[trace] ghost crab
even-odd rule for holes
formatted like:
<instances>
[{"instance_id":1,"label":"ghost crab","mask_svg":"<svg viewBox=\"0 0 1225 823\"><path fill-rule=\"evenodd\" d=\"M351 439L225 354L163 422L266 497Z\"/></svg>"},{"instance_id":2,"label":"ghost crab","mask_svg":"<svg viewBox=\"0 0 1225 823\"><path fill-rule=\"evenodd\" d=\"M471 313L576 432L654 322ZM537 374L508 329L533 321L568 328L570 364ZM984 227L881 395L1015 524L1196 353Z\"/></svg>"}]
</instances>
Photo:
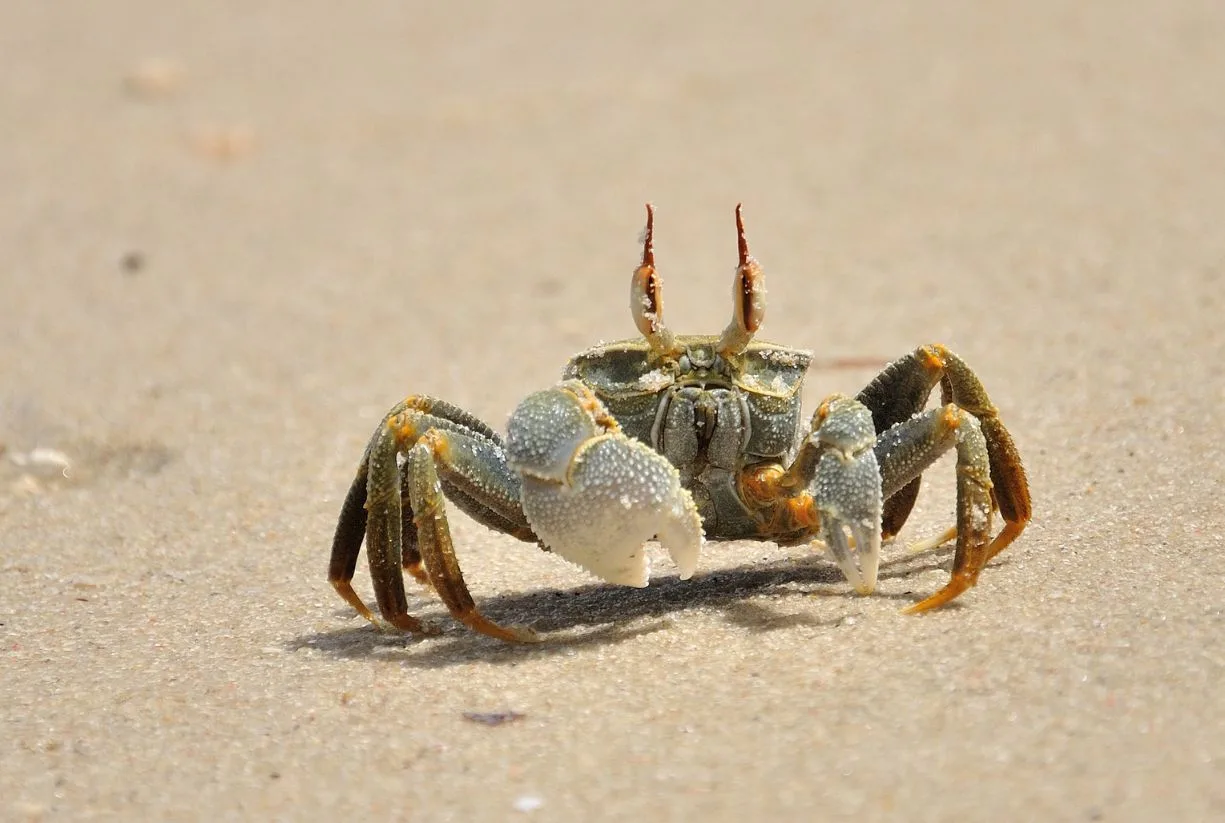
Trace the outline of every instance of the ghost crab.
<instances>
[{"instance_id":1,"label":"ghost crab","mask_svg":"<svg viewBox=\"0 0 1225 823\"><path fill-rule=\"evenodd\" d=\"M960 358L939 344L922 346L888 365L856 398L832 394L804 425L799 392L811 358L810 352L753 340L764 314L763 273L747 248L740 205L736 210L740 262L733 278L733 319L719 336L676 336L665 326L653 247L653 208L648 205L641 263L632 276L630 307L641 338L594 346L570 360L558 385L529 395L511 414L505 441L481 420L445 401L414 394L391 409L373 434L342 507L332 547L329 580L340 595L375 626L381 624L350 585L364 538L379 611L386 622L403 631L425 634L435 631L408 613L402 570L435 589L454 618L476 631L511 642L535 639L530 630L502 626L482 615L469 594L452 543L443 499L448 499L482 524L553 552L611 583L645 587L650 572L643 543L655 538L668 550L683 580L693 575L703 539L768 540L784 545L820 540L858 593L874 591L881 541L898 533L916 500L921 473L950 448L956 451L957 494L956 527L930 544L957 539L952 574L944 588L905 610L919 613L947 603L975 584L984 565L1020 535L1031 515L1027 480L1017 449L979 379ZM941 407L923 410L937 383L941 388ZM1006 523L993 539L991 521L997 510Z\"/></svg>"}]
</instances>

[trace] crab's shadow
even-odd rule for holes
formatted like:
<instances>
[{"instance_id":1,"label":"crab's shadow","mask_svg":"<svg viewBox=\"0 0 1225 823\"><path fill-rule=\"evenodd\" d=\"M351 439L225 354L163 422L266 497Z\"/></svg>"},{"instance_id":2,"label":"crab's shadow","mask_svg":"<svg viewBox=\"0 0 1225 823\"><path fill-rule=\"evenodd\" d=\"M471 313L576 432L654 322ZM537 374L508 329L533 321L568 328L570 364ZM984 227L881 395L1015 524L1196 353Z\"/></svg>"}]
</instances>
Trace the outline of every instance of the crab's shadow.
<instances>
[{"instance_id":1,"label":"crab's shadow","mask_svg":"<svg viewBox=\"0 0 1225 823\"><path fill-rule=\"evenodd\" d=\"M672 614L690 610L720 611L724 620L752 633L765 632L797 626L837 627L851 614L827 619L773 608L769 599L822 596L856 599L836 566L815 558L746 565L700 574L684 582L675 576L653 578L650 586L641 589L603 584L501 595L482 599L477 605L486 616L503 625L525 625L545 635L542 643L512 644L479 635L454 622L436 600L419 615L442 631L437 635L425 637L382 632L355 618L353 628L305 634L285 644L292 651L308 648L336 658L379 657L422 668L437 668L479 660L498 663L516 663L531 658L568 653L578 647L614 644L667 628ZM880 579L903 578L948 567L937 552L902 557L881 563ZM914 602L921 598L910 592L887 594L878 592L874 597Z\"/></svg>"}]
</instances>

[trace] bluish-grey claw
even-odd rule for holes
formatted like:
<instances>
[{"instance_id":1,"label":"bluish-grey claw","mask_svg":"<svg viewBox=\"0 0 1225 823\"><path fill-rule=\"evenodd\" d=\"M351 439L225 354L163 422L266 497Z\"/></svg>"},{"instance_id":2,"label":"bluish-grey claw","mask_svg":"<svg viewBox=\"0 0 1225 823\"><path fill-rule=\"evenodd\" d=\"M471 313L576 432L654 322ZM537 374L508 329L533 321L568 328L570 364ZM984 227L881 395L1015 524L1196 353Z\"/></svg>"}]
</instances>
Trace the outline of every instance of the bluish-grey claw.
<instances>
[{"instance_id":1,"label":"bluish-grey claw","mask_svg":"<svg viewBox=\"0 0 1225 823\"><path fill-rule=\"evenodd\" d=\"M703 539L701 520L690 493L682 487L678 471L664 456L622 433L589 388L576 381L567 381L552 389L534 393L524 400L512 415L508 429L507 447L508 461L522 476L522 508L534 531L553 552L609 582L639 587L647 585L650 569L643 543L655 537L669 552L684 580L695 571Z\"/></svg>"},{"instance_id":2,"label":"bluish-grey claw","mask_svg":"<svg viewBox=\"0 0 1225 823\"><path fill-rule=\"evenodd\" d=\"M872 593L876 584L881 544L881 523L883 500L879 466L873 448L876 438L871 415L868 409L856 400L836 396L824 404L825 418L815 435L822 449L812 487L813 498L821 517L821 536L829 552L855 590L862 594Z\"/></svg>"}]
</instances>

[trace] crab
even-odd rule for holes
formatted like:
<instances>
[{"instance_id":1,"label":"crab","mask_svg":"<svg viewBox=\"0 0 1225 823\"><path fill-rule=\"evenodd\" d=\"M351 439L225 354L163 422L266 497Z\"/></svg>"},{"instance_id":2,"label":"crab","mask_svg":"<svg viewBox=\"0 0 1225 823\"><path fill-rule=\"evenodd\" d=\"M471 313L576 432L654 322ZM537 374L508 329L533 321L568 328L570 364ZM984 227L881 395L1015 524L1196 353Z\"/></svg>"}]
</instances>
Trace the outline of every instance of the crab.
<instances>
[{"instance_id":1,"label":"crab","mask_svg":"<svg viewBox=\"0 0 1225 823\"><path fill-rule=\"evenodd\" d=\"M831 394L805 423L799 393L813 354L807 351L753 340L764 318L763 269L749 253L740 205L736 207L739 259L733 282L733 316L721 335L677 336L665 325L653 244L654 208L648 204L642 258L632 277L630 308L641 337L595 346L571 358L558 384L527 396L510 415L505 439L469 412L438 398L412 394L387 412L370 440L339 514L328 577L338 594L374 625L422 635L438 631L409 613L403 571L434 589L455 619L476 632L509 641L536 640L531 629L501 625L482 614L470 594L453 547L445 500L484 525L550 551L610 583L646 587L651 569L645 543L655 539L667 550L682 580L694 575L704 540L751 540L823 546L856 591L867 595L875 589L882 541L895 537L912 511L923 471L950 449L956 452L956 526L930 542L931 547L956 539L951 576L945 587L904 610L917 614L944 605L975 585L985 564L1020 536L1032 514L1027 478L1017 448L978 377L961 358L940 344L924 345L890 363L855 397ZM381 621L354 591L352 583L363 539ZM925 409L937 384L942 405ZM997 511L1005 522L993 537L992 521Z\"/></svg>"}]
</instances>

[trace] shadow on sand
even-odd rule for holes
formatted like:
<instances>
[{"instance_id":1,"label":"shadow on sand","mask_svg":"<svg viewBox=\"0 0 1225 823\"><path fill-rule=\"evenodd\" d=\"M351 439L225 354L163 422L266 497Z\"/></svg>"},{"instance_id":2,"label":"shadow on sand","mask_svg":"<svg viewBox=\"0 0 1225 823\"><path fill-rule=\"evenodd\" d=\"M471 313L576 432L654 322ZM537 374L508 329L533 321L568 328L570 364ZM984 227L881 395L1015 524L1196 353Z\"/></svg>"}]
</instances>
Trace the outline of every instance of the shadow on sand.
<instances>
[{"instance_id":1,"label":"shadow on sand","mask_svg":"<svg viewBox=\"0 0 1225 823\"><path fill-rule=\"evenodd\" d=\"M672 614L696 609L721 611L726 621L749 632L766 632L802 625L836 627L850 614L823 621L810 615L777 610L758 599L822 596L856 599L836 567L817 558L746 565L697 575L685 582L673 575L652 579L650 586L641 589L604 584L587 585L565 590L547 590L501 595L481 600L477 605L486 616L504 625L526 625L542 634L542 643L510 644L480 635L454 622L437 601L418 614L441 631L437 636L420 637L379 631L362 620L349 628L303 635L286 644L292 652L306 647L337 658L377 657L423 668L437 668L479 660L496 663L515 663L534 658L567 653L579 647L615 644L667 628ZM942 558L949 550L941 549L921 555L907 555L881 563L880 579L901 579L948 567ZM916 603L924 595L906 592L873 596Z\"/></svg>"}]
</instances>

